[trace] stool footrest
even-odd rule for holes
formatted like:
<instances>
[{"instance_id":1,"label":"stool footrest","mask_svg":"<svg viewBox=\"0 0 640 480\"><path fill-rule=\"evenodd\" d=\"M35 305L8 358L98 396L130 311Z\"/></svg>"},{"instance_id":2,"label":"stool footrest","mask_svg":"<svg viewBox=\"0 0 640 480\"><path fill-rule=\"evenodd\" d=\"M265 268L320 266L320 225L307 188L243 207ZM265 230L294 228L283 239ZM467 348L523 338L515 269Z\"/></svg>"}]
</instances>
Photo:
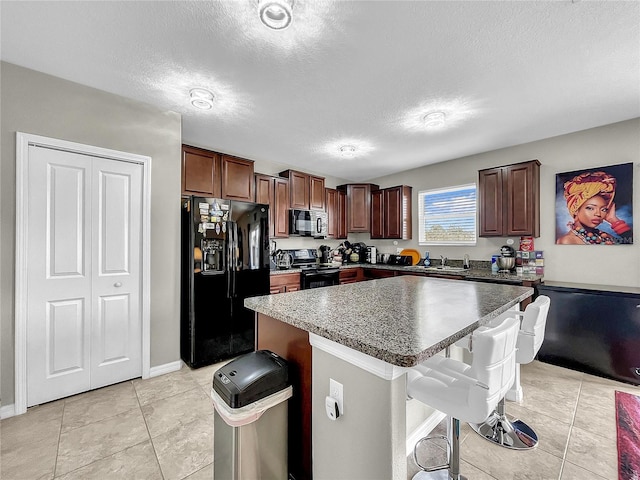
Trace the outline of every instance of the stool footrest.
<instances>
[{"instance_id":1,"label":"stool footrest","mask_svg":"<svg viewBox=\"0 0 640 480\"><path fill-rule=\"evenodd\" d=\"M414 461L416 465L426 472L432 472L449 468L449 464L448 462L444 464L430 467L427 467L423 465L418 461L417 450L419 446L424 442L437 439L445 440L447 444L447 457L450 458L451 452L451 446L449 440L446 436L440 435L433 435L424 437L417 441L414 447L413 451L413 455Z\"/></svg>"},{"instance_id":2,"label":"stool footrest","mask_svg":"<svg viewBox=\"0 0 640 480\"><path fill-rule=\"evenodd\" d=\"M509 420L506 414L500 414L495 410L484 423L478 424L469 424L473 430L487 440L495 444L508 448L518 450L524 450L536 447L538 443L538 438L536 432L525 423L520 420Z\"/></svg>"}]
</instances>

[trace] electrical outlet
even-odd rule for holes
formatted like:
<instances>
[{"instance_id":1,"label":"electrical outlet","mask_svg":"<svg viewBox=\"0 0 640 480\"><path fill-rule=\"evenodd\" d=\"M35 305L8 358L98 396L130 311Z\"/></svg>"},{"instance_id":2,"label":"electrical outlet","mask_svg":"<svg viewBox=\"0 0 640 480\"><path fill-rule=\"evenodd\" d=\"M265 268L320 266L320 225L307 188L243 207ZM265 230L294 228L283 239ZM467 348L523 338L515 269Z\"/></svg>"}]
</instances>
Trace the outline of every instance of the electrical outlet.
<instances>
[{"instance_id":1,"label":"electrical outlet","mask_svg":"<svg viewBox=\"0 0 640 480\"><path fill-rule=\"evenodd\" d=\"M330 396L336 400L339 408L340 416L344 415L343 391L343 385L333 379L330 379Z\"/></svg>"}]
</instances>

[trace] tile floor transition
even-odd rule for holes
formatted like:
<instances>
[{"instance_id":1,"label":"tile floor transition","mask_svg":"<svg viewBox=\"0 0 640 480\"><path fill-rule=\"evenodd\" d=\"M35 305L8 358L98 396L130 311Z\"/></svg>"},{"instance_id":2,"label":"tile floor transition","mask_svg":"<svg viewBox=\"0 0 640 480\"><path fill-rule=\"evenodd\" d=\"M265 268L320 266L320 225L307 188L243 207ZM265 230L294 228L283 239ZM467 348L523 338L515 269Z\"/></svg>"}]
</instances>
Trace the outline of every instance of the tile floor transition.
<instances>
[{"instance_id":1,"label":"tile floor transition","mask_svg":"<svg viewBox=\"0 0 640 480\"><path fill-rule=\"evenodd\" d=\"M3 480L42 479L183 479L196 480L213 478L213 409L209 398L211 377L220 364L196 370L183 367L180 371L145 380L137 379L31 408L23 415L0 421L1 454L0 459L0 476ZM558 479L564 480L617 479L617 467L614 389L640 394L640 388L537 362L522 367L523 403L507 402L507 413L519 416L534 428L541 439L538 448L531 451L517 452L495 446L479 437L464 424L461 439L462 472L471 480ZM410 457L408 463L408 479L418 470Z\"/></svg>"}]
</instances>

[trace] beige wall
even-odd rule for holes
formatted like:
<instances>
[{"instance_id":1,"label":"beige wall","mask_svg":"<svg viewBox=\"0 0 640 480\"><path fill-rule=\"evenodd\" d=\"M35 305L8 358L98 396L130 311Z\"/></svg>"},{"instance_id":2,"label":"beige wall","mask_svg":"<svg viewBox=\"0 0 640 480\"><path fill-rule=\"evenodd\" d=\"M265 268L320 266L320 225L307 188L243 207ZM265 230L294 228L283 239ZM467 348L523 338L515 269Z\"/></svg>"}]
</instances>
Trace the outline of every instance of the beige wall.
<instances>
[{"instance_id":1,"label":"beige wall","mask_svg":"<svg viewBox=\"0 0 640 480\"><path fill-rule=\"evenodd\" d=\"M1 368L0 390L2 405L12 404L14 400L14 269L15 244L15 135L17 131L149 156L152 158L151 179L151 367L158 366L179 360L179 220L181 125L180 115L131 100L3 62L0 66L1 92L1 154L0 173L1 224L0 241L0 304Z\"/></svg>"},{"instance_id":2,"label":"beige wall","mask_svg":"<svg viewBox=\"0 0 640 480\"><path fill-rule=\"evenodd\" d=\"M541 222L540 237L535 239L535 249L544 251L546 280L615 286L640 287L640 243L638 223L640 215L640 118L618 123L440 163L372 180L383 187L405 184L413 186L413 241L399 241L397 246L391 241L370 241L368 236L361 236L362 242L375 244L384 253L395 253L396 248L416 248L423 254L427 249L434 258L440 255L459 260L467 252L472 259L487 260L506 242L507 238L479 238L476 247L454 247L422 246L418 244L418 219L417 196L420 190L459 185L477 182L479 169L538 159L541 163ZM633 245L603 246L588 246L555 245L555 177L557 173L630 162L634 163L634 199L635 241ZM520 238L514 238L516 247Z\"/></svg>"}]
</instances>

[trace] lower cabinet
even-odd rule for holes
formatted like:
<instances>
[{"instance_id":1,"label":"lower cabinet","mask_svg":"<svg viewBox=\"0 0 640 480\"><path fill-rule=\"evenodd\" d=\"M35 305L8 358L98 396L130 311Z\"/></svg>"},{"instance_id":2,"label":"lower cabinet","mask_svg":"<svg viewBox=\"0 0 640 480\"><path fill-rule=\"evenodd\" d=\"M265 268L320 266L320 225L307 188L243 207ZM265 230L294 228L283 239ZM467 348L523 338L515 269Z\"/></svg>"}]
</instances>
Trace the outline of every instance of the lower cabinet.
<instances>
[{"instance_id":1,"label":"lower cabinet","mask_svg":"<svg viewBox=\"0 0 640 480\"><path fill-rule=\"evenodd\" d=\"M385 278L397 276L396 275L397 272L395 270L367 268L368 269L364 269L364 280Z\"/></svg>"},{"instance_id":2,"label":"lower cabinet","mask_svg":"<svg viewBox=\"0 0 640 480\"><path fill-rule=\"evenodd\" d=\"M351 268L349 269L344 269L340 270L339 275L339 282L342 286L342 284L355 283L363 280L363 268Z\"/></svg>"},{"instance_id":3,"label":"lower cabinet","mask_svg":"<svg viewBox=\"0 0 640 480\"><path fill-rule=\"evenodd\" d=\"M300 273L290 273L274 275L270 276L270 293L275 294L296 291L300 289Z\"/></svg>"}]
</instances>

